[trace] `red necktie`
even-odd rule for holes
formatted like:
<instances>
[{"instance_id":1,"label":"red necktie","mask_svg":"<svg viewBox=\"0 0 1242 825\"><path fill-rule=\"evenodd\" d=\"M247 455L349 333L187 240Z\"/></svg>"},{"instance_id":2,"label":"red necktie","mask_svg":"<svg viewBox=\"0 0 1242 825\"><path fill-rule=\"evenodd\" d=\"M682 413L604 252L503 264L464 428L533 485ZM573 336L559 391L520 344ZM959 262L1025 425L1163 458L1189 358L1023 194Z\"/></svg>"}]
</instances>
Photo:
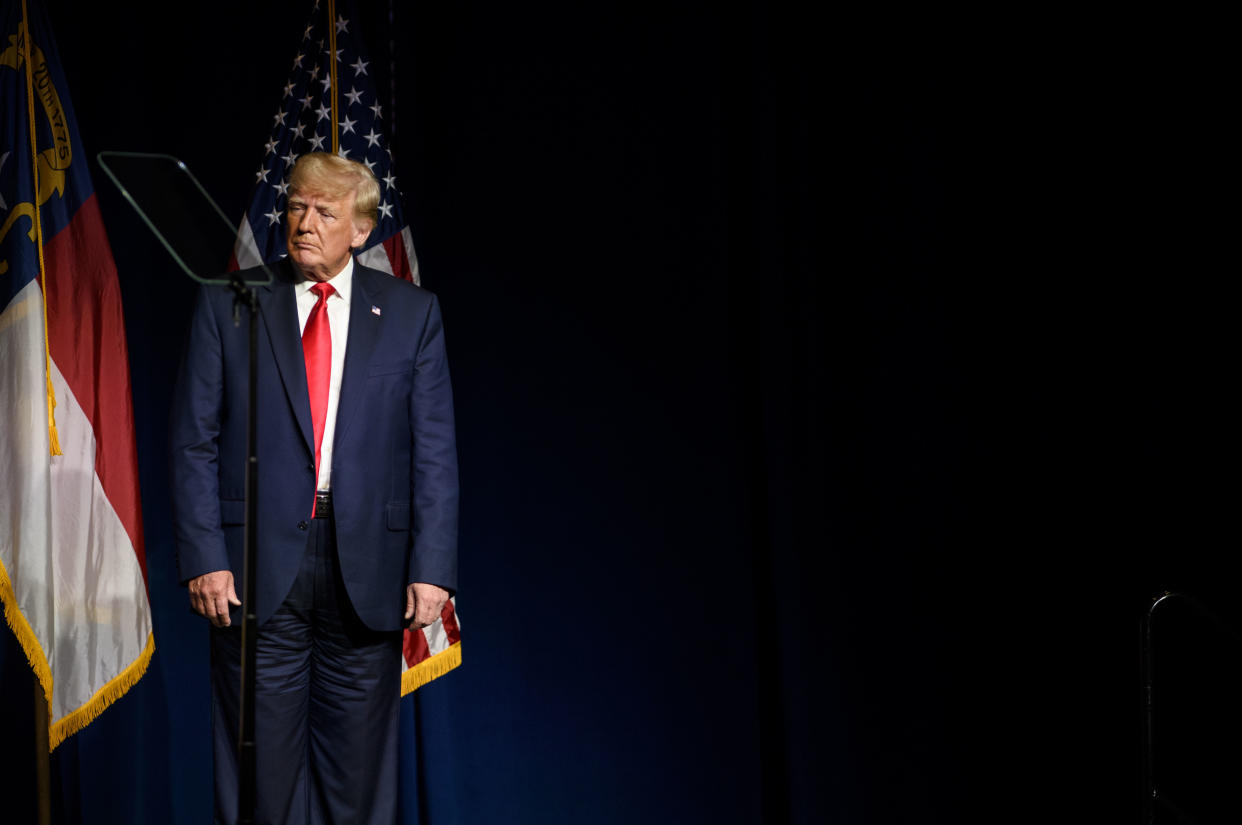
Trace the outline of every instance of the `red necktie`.
<instances>
[{"instance_id":1,"label":"red necktie","mask_svg":"<svg viewBox=\"0 0 1242 825\"><path fill-rule=\"evenodd\" d=\"M318 299L311 311L304 329L302 339L314 437L316 486L319 472L321 447L327 413L331 367L331 334L326 305L327 297L335 291L329 284L320 282L313 285L310 290L316 294Z\"/></svg>"}]
</instances>

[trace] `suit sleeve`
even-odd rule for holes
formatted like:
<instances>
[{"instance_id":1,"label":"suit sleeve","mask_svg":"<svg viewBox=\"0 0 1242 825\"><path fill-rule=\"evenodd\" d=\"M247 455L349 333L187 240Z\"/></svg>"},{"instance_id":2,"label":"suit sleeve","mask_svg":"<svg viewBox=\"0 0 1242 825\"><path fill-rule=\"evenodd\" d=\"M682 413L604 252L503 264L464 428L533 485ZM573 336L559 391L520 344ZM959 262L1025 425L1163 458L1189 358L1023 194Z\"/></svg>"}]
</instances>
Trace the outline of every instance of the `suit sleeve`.
<instances>
[{"instance_id":1,"label":"suit sleeve","mask_svg":"<svg viewBox=\"0 0 1242 825\"><path fill-rule=\"evenodd\" d=\"M416 354L413 387L410 399L410 423L411 427L414 534L408 564L408 581L435 584L455 593L457 585L458 470L451 385L441 315L437 299L432 296Z\"/></svg>"},{"instance_id":2,"label":"suit sleeve","mask_svg":"<svg viewBox=\"0 0 1242 825\"><path fill-rule=\"evenodd\" d=\"M221 522L219 498L219 440L223 398L223 354L219 328L212 310L211 291L203 286L199 292L173 398L170 428L171 493L179 575L181 583L206 573L230 568Z\"/></svg>"}]
</instances>

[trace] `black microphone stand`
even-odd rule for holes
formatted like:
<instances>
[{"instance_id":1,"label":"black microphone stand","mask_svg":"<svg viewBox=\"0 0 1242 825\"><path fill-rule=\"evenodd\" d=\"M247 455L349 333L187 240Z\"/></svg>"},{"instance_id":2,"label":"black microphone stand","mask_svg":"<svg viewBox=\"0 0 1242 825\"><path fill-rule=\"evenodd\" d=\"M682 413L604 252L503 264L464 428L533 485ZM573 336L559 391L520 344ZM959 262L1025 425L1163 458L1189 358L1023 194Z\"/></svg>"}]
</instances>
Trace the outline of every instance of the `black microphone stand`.
<instances>
[{"instance_id":1,"label":"black microphone stand","mask_svg":"<svg viewBox=\"0 0 1242 825\"><path fill-rule=\"evenodd\" d=\"M239 825L253 825L257 791L255 728L255 672L257 653L257 616L255 612L258 492L257 421L256 403L258 388L257 373L258 305L256 291L242 279L238 271L231 274L230 287L234 293L234 325L239 327L241 307L247 307L249 323L247 427L247 464L244 494L245 504L242 645L240 699L240 717L238 743L239 783Z\"/></svg>"}]
</instances>

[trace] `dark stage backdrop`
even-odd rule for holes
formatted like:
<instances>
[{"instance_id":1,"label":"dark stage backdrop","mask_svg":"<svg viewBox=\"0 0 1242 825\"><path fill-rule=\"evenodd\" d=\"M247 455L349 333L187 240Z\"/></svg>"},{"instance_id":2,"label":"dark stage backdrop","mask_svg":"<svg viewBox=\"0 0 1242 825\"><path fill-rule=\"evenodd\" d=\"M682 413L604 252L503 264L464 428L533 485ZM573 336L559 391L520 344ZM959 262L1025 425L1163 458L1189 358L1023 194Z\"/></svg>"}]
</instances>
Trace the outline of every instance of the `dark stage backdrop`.
<instances>
[{"instance_id":1,"label":"dark stage backdrop","mask_svg":"<svg viewBox=\"0 0 1242 825\"><path fill-rule=\"evenodd\" d=\"M1211 542L1230 498L1217 468L1237 463L1228 398L1228 303L1212 238L1225 195L1209 181L1221 152L1210 55L1185 45L1147 71L1142 52L1106 38L977 41L931 28L894 40L892 22L838 18L828 27L780 4L464 2L367 7L362 24L386 96L397 80L396 166L426 285L442 298L454 377L462 474L461 592L465 664L403 705L403 725L420 724L419 748L403 751L408 823L872 823L992 821L1134 821L1138 813L1137 618L1148 595L1164 586L1200 588L1228 606ZM91 161L121 279L129 338L157 655L140 685L56 754L58 815L64 822L207 824L211 809L206 633L175 581L165 476L168 398L192 292ZM109 4L59 1L50 5L85 148L166 151L185 160L232 215L240 217L309 3ZM6 821L29 821L29 678L10 637L0 655L4 742L15 767L0 774Z\"/></svg>"}]
</instances>

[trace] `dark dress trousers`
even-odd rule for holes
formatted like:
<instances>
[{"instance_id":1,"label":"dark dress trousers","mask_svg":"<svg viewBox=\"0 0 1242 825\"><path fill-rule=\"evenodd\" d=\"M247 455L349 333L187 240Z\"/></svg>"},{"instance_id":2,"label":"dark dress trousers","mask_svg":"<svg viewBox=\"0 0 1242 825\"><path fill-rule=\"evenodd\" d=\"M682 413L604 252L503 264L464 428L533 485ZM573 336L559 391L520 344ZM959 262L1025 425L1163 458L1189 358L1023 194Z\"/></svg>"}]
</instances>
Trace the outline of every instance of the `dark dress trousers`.
<instances>
[{"instance_id":1,"label":"dark dress trousers","mask_svg":"<svg viewBox=\"0 0 1242 825\"><path fill-rule=\"evenodd\" d=\"M298 275L287 261L274 266L275 282L258 290L258 488L256 614L259 622L256 713L259 821L391 823L395 814L395 732L400 670L399 648L407 583L425 582L456 590L457 465L450 381L438 302L429 291L355 263L348 332L333 448L331 518L311 518L315 487L313 432L294 287ZM180 580L229 569L241 596L248 381L248 324L233 325L233 295L227 287L201 288L174 397L171 431L172 494ZM236 768L230 748L235 747L237 662L241 608L231 610L232 628L212 631L213 695L216 728L217 822L236 819Z\"/></svg>"}]
</instances>

